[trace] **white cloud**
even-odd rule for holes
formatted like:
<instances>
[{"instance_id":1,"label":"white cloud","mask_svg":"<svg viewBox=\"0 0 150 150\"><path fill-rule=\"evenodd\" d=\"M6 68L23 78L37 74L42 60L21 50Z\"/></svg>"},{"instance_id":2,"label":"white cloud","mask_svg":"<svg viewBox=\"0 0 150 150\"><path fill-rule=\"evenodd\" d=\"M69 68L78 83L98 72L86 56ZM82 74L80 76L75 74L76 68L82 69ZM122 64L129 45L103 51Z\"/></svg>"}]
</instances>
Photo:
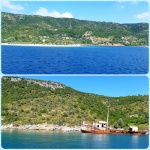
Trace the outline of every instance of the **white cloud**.
<instances>
[{"instance_id":1,"label":"white cloud","mask_svg":"<svg viewBox=\"0 0 150 150\"><path fill-rule=\"evenodd\" d=\"M140 14L135 15L136 18L141 19L146 19L150 17L150 16L149 12L145 12Z\"/></svg>"},{"instance_id":2,"label":"white cloud","mask_svg":"<svg viewBox=\"0 0 150 150\"><path fill-rule=\"evenodd\" d=\"M132 3L131 4L135 5L139 4L139 1L135 0L134 0L130 2Z\"/></svg>"},{"instance_id":3,"label":"white cloud","mask_svg":"<svg viewBox=\"0 0 150 150\"><path fill-rule=\"evenodd\" d=\"M129 4L133 6L138 4L139 2L136 0L128 1L130 0L126 1L128 0L117 0L117 4L120 9L122 9L126 8L127 10L127 5Z\"/></svg>"},{"instance_id":4,"label":"white cloud","mask_svg":"<svg viewBox=\"0 0 150 150\"><path fill-rule=\"evenodd\" d=\"M9 2L10 1L3 0L1 4L1 6L9 9L16 12L17 11L21 11L25 9L20 5L15 5Z\"/></svg>"},{"instance_id":5,"label":"white cloud","mask_svg":"<svg viewBox=\"0 0 150 150\"><path fill-rule=\"evenodd\" d=\"M39 10L34 13L36 15L45 16L49 16L57 18L73 18L73 15L69 12L62 13L62 14L57 11L49 12L46 8L42 8L42 6Z\"/></svg>"}]
</instances>

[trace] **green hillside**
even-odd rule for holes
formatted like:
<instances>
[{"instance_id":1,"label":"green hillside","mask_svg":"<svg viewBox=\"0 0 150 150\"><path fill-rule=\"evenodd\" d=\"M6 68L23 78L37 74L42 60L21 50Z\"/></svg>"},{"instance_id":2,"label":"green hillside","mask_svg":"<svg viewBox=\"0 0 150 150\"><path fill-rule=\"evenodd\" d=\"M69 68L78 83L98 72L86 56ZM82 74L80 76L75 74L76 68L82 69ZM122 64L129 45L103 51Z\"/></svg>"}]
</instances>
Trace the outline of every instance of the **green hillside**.
<instances>
[{"instance_id":1,"label":"green hillside","mask_svg":"<svg viewBox=\"0 0 150 150\"><path fill-rule=\"evenodd\" d=\"M71 44L83 44L106 45L131 45L148 46L148 23L127 24L123 24L108 22L100 22L92 21L80 20L69 18L60 18L46 17L34 15L13 14L9 13L1 12L2 36L2 42L7 43L21 43L44 44L64 44L62 45Z\"/></svg>"},{"instance_id":2,"label":"green hillside","mask_svg":"<svg viewBox=\"0 0 150 150\"><path fill-rule=\"evenodd\" d=\"M117 98L80 92L73 89L62 84L54 82L50 82L35 80L13 77L3 77L2 80L2 124L8 124L12 123L17 125L18 124L39 124L43 123L63 125L61 124L77 125L81 125L82 121L87 121L92 122L96 119L101 120L106 120L107 114L107 109L109 104L110 108L110 113L109 122L112 126L118 122L121 117L124 123L124 127L128 127L130 125L138 125L142 129L148 128L148 96L144 95L120 97Z\"/></svg>"}]
</instances>

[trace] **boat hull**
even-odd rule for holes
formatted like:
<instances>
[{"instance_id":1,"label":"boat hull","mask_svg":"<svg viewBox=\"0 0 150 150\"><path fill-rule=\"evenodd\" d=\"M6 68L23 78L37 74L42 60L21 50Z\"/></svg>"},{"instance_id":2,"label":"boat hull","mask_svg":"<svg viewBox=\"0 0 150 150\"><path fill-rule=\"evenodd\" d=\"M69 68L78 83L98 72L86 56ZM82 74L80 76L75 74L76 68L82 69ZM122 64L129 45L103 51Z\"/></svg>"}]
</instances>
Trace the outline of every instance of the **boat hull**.
<instances>
[{"instance_id":1,"label":"boat hull","mask_svg":"<svg viewBox=\"0 0 150 150\"><path fill-rule=\"evenodd\" d=\"M81 132L86 133L100 134L111 134L111 131L109 130L85 130L81 129Z\"/></svg>"},{"instance_id":2,"label":"boat hull","mask_svg":"<svg viewBox=\"0 0 150 150\"><path fill-rule=\"evenodd\" d=\"M135 131L130 131L127 133L134 135L147 135L147 132L145 131L146 132L142 131L133 132Z\"/></svg>"},{"instance_id":3,"label":"boat hull","mask_svg":"<svg viewBox=\"0 0 150 150\"><path fill-rule=\"evenodd\" d=\"M84 133L100 134L125 134L138 135L147 135L146 132L142 132L140 131L136 132L132 132L125 130L91 130L81 129L81 132Z\"/></svg>"}]
</instances>

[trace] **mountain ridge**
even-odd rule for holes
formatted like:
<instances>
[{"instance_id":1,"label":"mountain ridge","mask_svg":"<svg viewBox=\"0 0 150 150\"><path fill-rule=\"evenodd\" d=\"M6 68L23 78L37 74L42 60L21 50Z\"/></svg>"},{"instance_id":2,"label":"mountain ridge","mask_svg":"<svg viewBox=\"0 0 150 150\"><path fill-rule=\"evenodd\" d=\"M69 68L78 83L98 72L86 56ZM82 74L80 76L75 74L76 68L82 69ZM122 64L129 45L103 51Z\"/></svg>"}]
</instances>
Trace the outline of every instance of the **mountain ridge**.
<instances>
[{"instance_id":1,"label":"mountain ridge","mask_svg":"<svg viewBox=\"0 0 150 150\"><path fill-rule=\"evenodd\" d=\"M148 23L138 23L128 24L130 23L123 24L108 22L100 22L94 21L80 20L72 18L62 18L46 17L35 15L22 15L2 12L2 43L21 43L44 44L56 44L62 45L75 44L98 45L116 45L139 46L148 46Z\"/></svg>"},{"instance_id":2,"label":"mountain ridge","mask_svg":"<svg viewBox=\"0 0 150 150\"><path fill-rule=\"evenodd\" d=\"M18 82L22 80L23 80L27 81L27 84L36 84L42 87L52 88L50 89L54 90L63 88L67 87L65 85L58 82L48 81L38 80L34 79L22 78L15 77L11 77L11 82ZM6 80L7 78L8 77L3 77L3 80Z\"/></svg>"}]
</instances>

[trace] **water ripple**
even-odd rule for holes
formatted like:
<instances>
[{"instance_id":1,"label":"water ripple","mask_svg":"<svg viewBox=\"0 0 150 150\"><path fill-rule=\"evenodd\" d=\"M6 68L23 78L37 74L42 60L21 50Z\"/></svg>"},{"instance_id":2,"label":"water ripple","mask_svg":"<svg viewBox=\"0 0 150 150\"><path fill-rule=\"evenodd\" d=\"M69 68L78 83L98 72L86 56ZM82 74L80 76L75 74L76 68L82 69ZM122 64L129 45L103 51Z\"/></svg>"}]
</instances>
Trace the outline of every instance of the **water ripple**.
<instances>
[{"instance_id":1,"label":"water ripple","mask_svg":"<svg viewBox=\"0 0 150 150\"><path fill-rule=\"evenodd\" d=\"M78 47L37 47L15 46L2 46L2 72L5 74L144 74L148 73L148 47L116 47L100 46Z\"/></svg>"}]
</instances>

